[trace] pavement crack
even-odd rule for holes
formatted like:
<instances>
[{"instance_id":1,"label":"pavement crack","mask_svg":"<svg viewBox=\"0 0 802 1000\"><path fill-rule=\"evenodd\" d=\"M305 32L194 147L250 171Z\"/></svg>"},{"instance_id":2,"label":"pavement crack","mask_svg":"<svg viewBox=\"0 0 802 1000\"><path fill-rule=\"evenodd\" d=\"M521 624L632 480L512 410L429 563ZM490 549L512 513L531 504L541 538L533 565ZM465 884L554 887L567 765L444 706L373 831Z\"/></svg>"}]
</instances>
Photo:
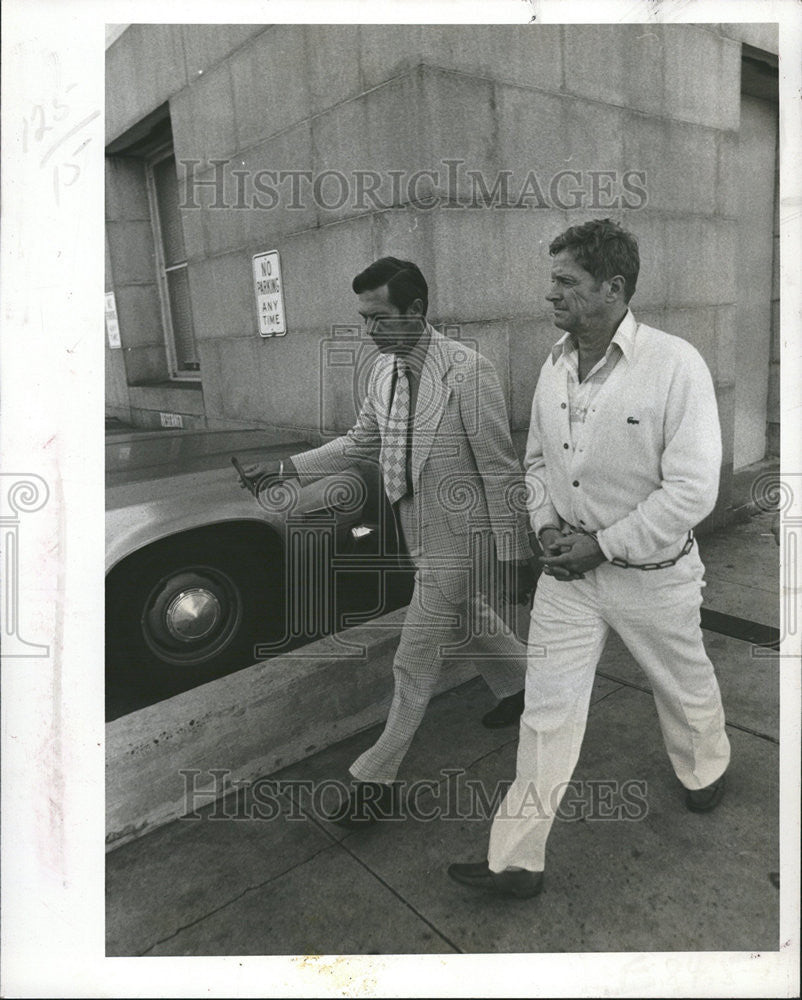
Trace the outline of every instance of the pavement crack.
<instances>
[{"instance_id":1,"label":"pavement crack","mask_svg":"<svg viewBox=\"0 0 802 1000\"><path fill-rule=\"evenodd\" d=\"M597 698L591 702L591 708L597 705L619 691L620 691L624 684L619 682L617 686L612 689L605 694ZM613 678L606 678L609 679Z\"/></svg>"},{"instance_id":2,"label":"pavement crack","mask_svg":"<svg viewBox=\"0 0 802 1000\"><path fill-rule=\"evenodd\" d=\"M773 744L779 746L779 739L769 734L764 733L749 727L728 721L724 724L729 727L757 737Z\"/></svg>"},{"instance_id":3,"label":"pavement crack","mask_svg":"<svg viewBox=\"0 0 802 1000\"><path fill-rule=\"evenodd\" d=\"M391 886L376 872L372 869L356 854L349 848L345 842L352 833L343 838L338 838L327 828L327 824L321 823L318 817L312 812L301 806L302 810L310 821L329 838L331 844L323 850L328 850L332 846L342 849L347 854L394 896L451 948L458 954L464 953L461 949Z\"/></svg>"},{"instance_id":4,"label":"pavement crack","mask_svg":"<svg viewBox=\"0 0 802 1000\"><path fill-rule=\"evenodd\" d=\"M602 671L597 671L597 675L618 684L620 686L629 687L648 694L652 694L651 688L607 673Z\"/></svg>"},{"instance_id":5,"label":"pavement crack","mask_svg":"<svg viewBox=\"0 0 802 1000\"><path fill-rule=\"evenodd\" d=\"M145 957L158 946L174 939L182 932L199 924L210 917L226 909L250 893L258 890L283 877L297 868L301 867L323 852L331 849L331 845L327 844L297 863L261 882L254 885L248 886L235 896L227 900L219 906L206 912L197 918L182 925L166 936L155 941L143 951L138 953L137 957Z\"/></svg>"},{"instance_id":6,"label":"pavement crack","mask_svg":"<svg viewBox=\"0 0 802 1000\"><path fill-rule=\"evenodd\" d=\"M429 920L414 906L397 891L382 877L348 847L344 842L340 842L338 846L343 850L388 891L406 907L434 933L458 954L464 954L463 950Z\"/></svg>"},{"instance_id":7,"label":"pavement crack","mask_svg":"<svg viewBox=\"0 0 802 1000\"><path fill-rule=\"evenodd\" d=\"M728 720L724 723L727 727L732 728L757 737L775 745L779 745L779 739L771 735L749 727ZM628 687L653 696L651 688L599 671L598 675L617 683L621 686ZM598 701L593 703L598 704Z\"/></svg>"},{"instance_id":8,"label":"pavement crack","mask_svg":"<svg viewBox=\"0 0 802 1000\"><path fill-rule=\"evenodd\" d=\"M465 769L466 773L484 760L496 754L505 747L513 743L516 743L518 739L518 729L514 729L515 735L508 740L491 749L470 762ZM447 775L438 784L439 787L449 780Z\"/></svg>"}]
</instances>

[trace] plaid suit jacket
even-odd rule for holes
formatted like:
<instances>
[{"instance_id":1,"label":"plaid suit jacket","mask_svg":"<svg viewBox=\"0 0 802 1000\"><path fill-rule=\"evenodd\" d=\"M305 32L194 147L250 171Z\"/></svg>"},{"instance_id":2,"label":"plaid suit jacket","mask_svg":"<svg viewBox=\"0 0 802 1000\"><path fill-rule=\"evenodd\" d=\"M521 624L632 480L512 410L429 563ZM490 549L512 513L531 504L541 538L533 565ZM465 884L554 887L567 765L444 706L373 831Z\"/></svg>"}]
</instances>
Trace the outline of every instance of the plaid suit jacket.
<instances>
[{"instance_id":1,"label":"plaid suit jacket","mask_svg":"<svg viewBox=\"0 0 802 1000\"><path fill-rule=\"evenodd\" d=\"M532 553L528 542L523 472L512 445L503 393L494 368L485 358L464 344L445 337L429 326L430 343L421 371L414 421L411 467L418 534L417 545L423 558L460 559L469 555L468 539L474 529L492 537L499 560L528 559ZM360 461L379 462L389 413L394 356L379 354L370 373L365 399L354 427L344 435L310 451L291 458L301 478L316 478L343 470Z\"/></svg>"}]
</instances>

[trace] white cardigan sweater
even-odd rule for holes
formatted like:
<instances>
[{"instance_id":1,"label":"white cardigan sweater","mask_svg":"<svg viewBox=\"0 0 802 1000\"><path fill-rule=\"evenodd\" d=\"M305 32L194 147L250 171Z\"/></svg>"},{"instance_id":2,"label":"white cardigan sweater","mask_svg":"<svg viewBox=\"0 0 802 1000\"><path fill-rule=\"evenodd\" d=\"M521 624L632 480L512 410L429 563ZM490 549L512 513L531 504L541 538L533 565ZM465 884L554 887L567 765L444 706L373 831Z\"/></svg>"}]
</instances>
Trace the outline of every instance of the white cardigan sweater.
<instances>
[{"instance_id":1,"label":"white cardigan sweater","mask_svg":"<svg viewBox=\"0 0 802 1000\"><path fill-rule=\"evenodd\" d=\"M582 434L582 450L570 448L567 372L555 350L543 366L534 395L525 464L531 527L538 533L544 525L566 523L587 531L597 531L599 544L608 559L617 557L633 563L657 561L677 555L688 532L713 509L717 495L722 451L717 405L710 372L698 351L686 341L640 323L628 312L621 322L632 338L631 351L623 355L589 408Z\"/></svg>"}]
</instances>

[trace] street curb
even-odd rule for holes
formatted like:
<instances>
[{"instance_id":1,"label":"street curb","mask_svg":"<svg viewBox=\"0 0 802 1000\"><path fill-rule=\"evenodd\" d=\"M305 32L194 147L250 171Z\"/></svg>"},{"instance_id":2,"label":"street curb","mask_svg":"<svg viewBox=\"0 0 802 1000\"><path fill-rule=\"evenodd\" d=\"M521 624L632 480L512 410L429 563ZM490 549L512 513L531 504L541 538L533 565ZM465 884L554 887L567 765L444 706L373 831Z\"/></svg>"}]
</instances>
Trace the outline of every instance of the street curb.
<instances>
[{"instance_id":1,"label":"street curb","mask_svg":"<svg viewBox=\"0 0 802 1000\"><path fill-rule=\"evenodd\" d=\"M406 612L404 607L365 624L321 639L298 650L268 660L106 723L106 850L112 850L229 793L238 782L249 782L310 756L328 746L384 720L393 688L392 663ZM471 661L459 661L443 670L435 694L465 683L478 673ZM186 789L193 789L192 801L186 799Z\"/></svg>"}]
</instances>

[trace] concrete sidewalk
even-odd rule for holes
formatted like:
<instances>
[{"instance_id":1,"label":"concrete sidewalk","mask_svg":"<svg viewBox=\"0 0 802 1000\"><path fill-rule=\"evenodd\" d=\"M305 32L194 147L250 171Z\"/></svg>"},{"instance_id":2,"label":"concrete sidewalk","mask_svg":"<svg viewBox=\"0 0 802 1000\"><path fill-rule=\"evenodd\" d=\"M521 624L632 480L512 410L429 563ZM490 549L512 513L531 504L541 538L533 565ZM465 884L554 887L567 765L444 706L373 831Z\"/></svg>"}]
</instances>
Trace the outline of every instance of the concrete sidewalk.
<instances>
[{"instance_id":1,"label":"concrete sidewalk","mask_svg":"<svg viewBox=\"0 0 802 1000\"><path fill-rule=\"evenodd\" d=\"M420 814L439 813L435 819L412 818L345 833L319 818L321 781L346 778L348 764L375 739L381 727L373 727L273 775L268 783L198 810L199 819L175 821L107 855L107 954L111 956L660 951L776 951L778 947L778 656L769 649L706 630L705 642L719 674L733 752L727 793L720 807L708 816L689 813L666 756L646 680L616 636L611 636L599 667L586 737L564 820L556 823L549 843L545 893L535 900L513 901L480 894L451 883L445 872L448 863L484 857L493 806L482 809L480 789L488 799L514 774L517 728L488 732L478 721L494 700L478 677L433 699L400 777L410 783L427 780L417 799ZM770 533L771 514L762 513L699 541L707 569L706 608L776 627L779 623L778 550ZM637 819L596 819L621 793L608 794L606 782L643 782ZM467 818L473 789L476 818Z\"/></svg>"}]
</instances>

